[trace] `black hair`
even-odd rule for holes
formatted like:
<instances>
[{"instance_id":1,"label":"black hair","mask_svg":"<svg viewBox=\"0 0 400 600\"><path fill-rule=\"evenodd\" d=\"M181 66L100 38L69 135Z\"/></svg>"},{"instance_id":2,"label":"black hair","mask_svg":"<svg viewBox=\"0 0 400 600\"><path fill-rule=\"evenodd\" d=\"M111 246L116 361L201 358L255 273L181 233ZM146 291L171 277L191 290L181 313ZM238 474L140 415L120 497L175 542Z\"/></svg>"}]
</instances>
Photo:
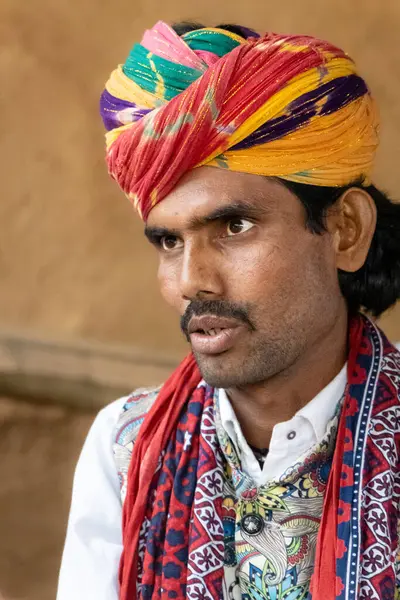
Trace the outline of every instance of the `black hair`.
<instances>
[{"instance_id":1,"label":"black hair","mask_svg":"<svg viewBox=\"0 0 400 600\"><path fill-rule=\"evenodd\" d=\"M375 203L377 211L377 221L376 228L366 260L362 268L353 273L338 270L338 275L340 287L351 314L363 310L374 316L378 316L395 304L400 297L400 205L391 201L386 193L373 186L362 186L362 181L356 181L352 184L344 187L324 187L279 180L297 196L304 206L306 213L306 226L315 234L323 234L326 230L326 217L329 209L336 203L346 190L352 187L361 187L371 196ZM206 27L196 22L186 21L173 25L173 29L181 36L189 32ZM247 38L250 34L247 28L231 24L224 24L215 26Z\"/></svg>"},{"instance_id":2,"label":"black hair","mask_svg":"<svg viewBox=\"0 0 400 600\"><path fill-rule=\"evenodd\" d=\"M187 33L201 29L207 27L204 25L196 22L188 21L183 21L178 23L173 24L172 27L179 36L183 36ZM240 36L246 39L252 35L252 34L257 35L256 32L248 28L233 24L222 24L216 25L214 27L225 30Z\"/></svg>"}]
</instances>

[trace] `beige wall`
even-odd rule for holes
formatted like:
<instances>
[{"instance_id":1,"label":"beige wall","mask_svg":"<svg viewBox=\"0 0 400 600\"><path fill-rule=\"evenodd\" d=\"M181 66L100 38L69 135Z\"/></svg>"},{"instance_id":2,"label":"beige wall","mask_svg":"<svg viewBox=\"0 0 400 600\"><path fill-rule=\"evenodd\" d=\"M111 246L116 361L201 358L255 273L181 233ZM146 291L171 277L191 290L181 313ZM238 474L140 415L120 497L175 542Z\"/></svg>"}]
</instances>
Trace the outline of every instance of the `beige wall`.
<instances>
[{"instance_id":1,"label":"beige wall","mask_svg":"<svg viewBox=\"0 0 400 600\"><path fill-rule=\"evenodd\" d=\"M2 0L0 5L1 133L0 145L2 193L0 207L0 327L25 329L47 337L91 338L107 342L125 343L173 355L181 353L185 346L179 334L176 317L164 306L158 294L155 272L155 258L143 239L141 224L120 192L107 176L103 156L103 130L98 114L98 99L108 74L125 56L144 29L160 18L167 20L194 18L212 24L223 21L239 22L259 29L316 34L344 47L357 61L380 103L383 121L381 150L378 158L376 181L400 198L400 174L398 164L400 152L400 47L397 40L400 23L400 5L398 0L307 0L282 3L250 0L246 2L185 1L81 0ZM400 309L385 320L385 327L395 339L400 339Z\"/></svg>"},{"instance_id":2,"label":"beige wall","mask_svg":"<svg viewBox=\"0 0 400 600\"><path fill-rule=\"evenodd\" d=\"M0 154L1 176L0 228L0 329L20 330L34 337L36 351L28 357L25 346L18 351L18 337L10 336L9 346L0 347L0 363L18 371L19 363L45 379L50 360L52 373L62 367L64 374L81 372L87 385L87 374L109 376L108 385L128 384L131 369L114 357L118 367L108 373L100 352L94 359L82 340L89 339L141 347L139 356L169 355L171 359L185 348L179 334L176 317L164 306L157 292L154 256L143 240L142 226L122 195L106 175L103 152L103 132L98 113L98 99L109 72L124 59L134 41L159 18L169 20L192 18L213 24L223 21L237 22L267 30L310 33L325 37L347 49L357 60L380 102L383 117L382 146L378 159L376 181L400 199L400 105L398 101L400 89L399 0L289 0L285 2L192 0L159 1L123 0L0 0ZM0 591L8 600L53 600L67 515L73 466L92 417L55 405L41 409L0 397L0 439L1 469L0 510L3 528L0 537ZM60 358L59 350L35 343L38 338L71 338L74 352ZM386 321L386 329L400 341L400 309ZM131 360L137 364L137 376L143 384L145 365L134 352ZM76 346L83 352L89 369L79 357Z\"/></svg>"}]
</instances>

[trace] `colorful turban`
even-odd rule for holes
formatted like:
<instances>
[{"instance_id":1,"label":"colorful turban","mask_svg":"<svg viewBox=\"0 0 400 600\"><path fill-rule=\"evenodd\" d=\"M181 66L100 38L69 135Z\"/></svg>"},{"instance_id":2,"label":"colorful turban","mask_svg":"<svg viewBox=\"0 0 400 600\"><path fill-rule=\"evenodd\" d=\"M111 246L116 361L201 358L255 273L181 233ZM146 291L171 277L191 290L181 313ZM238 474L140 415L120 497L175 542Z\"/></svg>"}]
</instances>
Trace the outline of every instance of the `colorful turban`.
<instances>
[{"instance_id":1,"label":"colorful turban","mask_svg":"<svg viewBox=\"0 0 400 600\"><path fill-rule=\"evenodd\" d=\"M135 44L126 62L112 73L101 98L101 111L106 130L107 160L109 171L146 221L153 207L169 193L185 173L194 168L205 165L321 186L343 186L358 180L368 183L378 142L378 119L376 107L365 81L357 74L354 62L341 50L324 41L308 36L286 36L270 33L262 37L244 28L242 36L217 28L203 28L180 36L165 23L159 22L151 29L146 31L140 44Z\"/></svg>"}]
</instances>

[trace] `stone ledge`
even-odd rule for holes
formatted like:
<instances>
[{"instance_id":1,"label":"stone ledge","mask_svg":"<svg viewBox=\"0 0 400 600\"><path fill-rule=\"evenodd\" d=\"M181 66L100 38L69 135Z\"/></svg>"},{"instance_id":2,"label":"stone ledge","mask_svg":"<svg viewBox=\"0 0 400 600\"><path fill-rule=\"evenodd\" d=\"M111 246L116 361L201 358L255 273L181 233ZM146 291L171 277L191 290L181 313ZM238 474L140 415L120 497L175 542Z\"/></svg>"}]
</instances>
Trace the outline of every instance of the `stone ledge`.
<instances>
[{"instance_id":1,"label":"stone ledge","mask_svg":"<svg viewBox=\"0 0 400 600\"><path fill-rule=\"evenodd\" d=\"M0 394L26 397L43 401L56 402L85 409L98 409L114 399L131 392L134 388L157 385L165 381L179 362L179 357L168 358L133 348L85 341L45 340L37 338L23 332L7 331L0 331Z\"/></svg>"}]
</instances>

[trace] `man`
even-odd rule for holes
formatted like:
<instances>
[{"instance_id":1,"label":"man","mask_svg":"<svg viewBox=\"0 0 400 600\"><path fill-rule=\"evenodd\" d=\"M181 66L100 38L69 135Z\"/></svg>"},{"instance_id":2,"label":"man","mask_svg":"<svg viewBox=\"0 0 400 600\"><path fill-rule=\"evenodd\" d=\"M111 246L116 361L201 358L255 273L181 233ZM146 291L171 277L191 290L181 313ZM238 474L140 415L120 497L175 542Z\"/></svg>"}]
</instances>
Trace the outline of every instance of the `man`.
<instances>
[{"instance_id":1,"label":"man","mask_svg":"<svg viewBox=\"0 0 400 600\"><path fill-rule=\"evenodd\" d=\"M59 582L58 600L159 598L313 600L362 598L391 599L400 591L399 526L400 353L361 311L377 317L400 297L400 208L369 182L379 129L376 108L368 88L345 53L326 42L305 36L259 35L245 28L232 26L212 28L184 24L171 28L160 21L135 45L127 61L112 74L102 98L101 108L107 131L108 169L145 220L146 236L159 252L159 278L163 296L181 314L181 328L194 351L159 390L140 390L102 410L90 431L77 467L68 532Z\"/></svg>"}]
</instances>

